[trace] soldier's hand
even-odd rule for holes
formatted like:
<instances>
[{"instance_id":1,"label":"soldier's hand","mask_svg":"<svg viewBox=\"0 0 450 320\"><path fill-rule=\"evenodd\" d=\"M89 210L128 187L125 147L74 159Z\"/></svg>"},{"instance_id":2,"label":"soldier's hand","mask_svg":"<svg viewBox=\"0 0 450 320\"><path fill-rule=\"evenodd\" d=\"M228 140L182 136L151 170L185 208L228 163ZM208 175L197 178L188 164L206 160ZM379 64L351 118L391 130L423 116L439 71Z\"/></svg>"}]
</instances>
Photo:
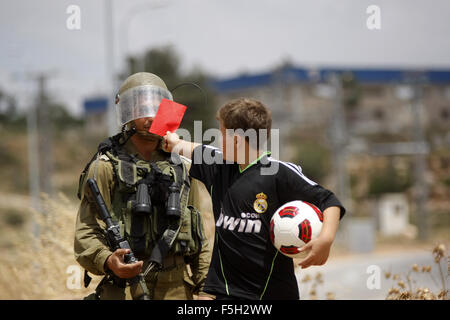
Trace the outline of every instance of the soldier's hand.
<instances>
[{"instance_id":1,"label":"soldier's hand","mask_svg":"<svg viewBox=\"0 0 450 320\"><path fill-rule=\"evenodd\" d=\"M129 249L117 249L113 254L109 256L106 262L107 268L111 270L114 274L120 278L129 279L127 278L132 278L136 276L142 271L143 261L139 261L133 264L125 264L124 259L125 254L131 253Z\"/></svg>"}]
</instances>

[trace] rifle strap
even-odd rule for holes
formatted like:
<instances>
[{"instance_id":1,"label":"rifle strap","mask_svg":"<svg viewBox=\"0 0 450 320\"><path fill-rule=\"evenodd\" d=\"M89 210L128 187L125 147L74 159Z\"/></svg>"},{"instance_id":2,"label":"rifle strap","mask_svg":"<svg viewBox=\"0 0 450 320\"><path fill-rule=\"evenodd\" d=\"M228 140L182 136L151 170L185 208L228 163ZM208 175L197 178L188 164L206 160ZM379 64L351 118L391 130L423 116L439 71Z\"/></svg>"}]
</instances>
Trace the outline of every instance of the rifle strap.
<instances>
[{"instance_id":1,"label":"rifle strap","mask_svg":"<svg viewBox=\"0 0 450 320\"><path fill-rule=\"evenodd\" d=\"M84 286L86 289L89 285L92 279L88 274L88 272L85 268L84 273Z\"/></svg>"}]
</instances>

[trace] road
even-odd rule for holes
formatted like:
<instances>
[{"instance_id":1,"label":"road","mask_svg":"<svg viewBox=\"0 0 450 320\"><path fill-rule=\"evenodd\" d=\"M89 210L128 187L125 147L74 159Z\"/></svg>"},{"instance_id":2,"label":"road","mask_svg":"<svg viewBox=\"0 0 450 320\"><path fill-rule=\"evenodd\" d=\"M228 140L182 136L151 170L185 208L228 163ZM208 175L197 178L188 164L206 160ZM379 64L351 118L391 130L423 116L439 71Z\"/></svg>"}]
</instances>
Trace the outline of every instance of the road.
<instances>
[{"instance_id":1,"label":"road","mask_svg":"<svg viewBox=\"0 0 450 320\"><path fill-rule=\"evenodd\" d=\"M314 278L317 273L320 272L324 281L321 285L317 286L317 299L326 299L326 292L332 292L336 300L374 300L385 299L389 291L396 282L392 278L388 279L385 278L385 272L389 272L403 275L403 279L414 264L421 266L432 266L431 273L435 281L430 277L430 273L412 273L411 278L416 281L413 285L413 288L426 287L435 293L440 291L442 281L437 264L435 264L431 251L419 250L401 252L377 253L354 255L350 257L330 259L324 266L315 266L303 270L299 267L296 268L296 275L299 282L300 293L301 299L310 299L309 291L311 286L311 282L303 283L301 281L307 274ZM448 270L448 261L441 260L442 269L446 277ZM448 276L447 278L446 288L449 288Z\"/></svg>"}]
</instances>

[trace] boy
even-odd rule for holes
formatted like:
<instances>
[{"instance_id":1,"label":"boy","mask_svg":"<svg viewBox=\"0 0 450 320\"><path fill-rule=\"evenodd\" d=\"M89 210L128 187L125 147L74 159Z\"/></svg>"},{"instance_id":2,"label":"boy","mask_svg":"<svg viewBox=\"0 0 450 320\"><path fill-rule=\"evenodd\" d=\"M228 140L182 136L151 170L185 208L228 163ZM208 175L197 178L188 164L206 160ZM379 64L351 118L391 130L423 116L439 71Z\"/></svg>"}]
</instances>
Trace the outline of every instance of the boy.
<instances>
[{"instance_id":1,"label":"boy","mask_svg":"<svg viewBox=\"0 0 450 320\"><path fill-rule=\"evenodd\" d=\"M269 135L272 121L270 112L261 102L251 99L241 98L225 104L218 112L217 118L220 122L221 140L221 150L207 146L181 140L176 133L167 132L164 143L167 151L176 152L193 159L190 175L204 183L212 198L214 216L216 223L216 236L213 254L204 290L220 299L300 299L292 259L278 253L271 241L269 235L270 220L274 212L285 203L295 200L303 200L314 204L321 209L324 215L323 227L319 237L309 242L302 250L310 252L299 264L302 268L325 264L340 221L346 210L331 191L325 189L304 176L299 166L270 158L268 152L262 152L261 135L256 134L256 141L235 132L251 130ZM261 172L275 162L279 169L268 175ZM201 155L209 154L216 159L213 163Z\"/></svg>"}]
</instances>

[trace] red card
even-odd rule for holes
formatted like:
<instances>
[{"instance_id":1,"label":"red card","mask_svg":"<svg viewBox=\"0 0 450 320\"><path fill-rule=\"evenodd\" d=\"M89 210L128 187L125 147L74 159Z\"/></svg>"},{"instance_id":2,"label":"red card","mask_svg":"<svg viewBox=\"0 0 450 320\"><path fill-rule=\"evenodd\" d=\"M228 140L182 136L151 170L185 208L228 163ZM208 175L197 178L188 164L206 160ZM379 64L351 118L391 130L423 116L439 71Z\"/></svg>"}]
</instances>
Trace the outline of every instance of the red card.
<instances>
[{"instance_id":1,"label":"red card","mask_svg":"<svg viewBox=\"0 0 450 320\"><path fill-rule=\"evenodd\" d=\"M156 115L150 128L148 132L162 136L166 135L167 131L175 132L178 128L183 118L185 111L187 107L167 99L162 99Z\"/></svg>"}]
</instances>

